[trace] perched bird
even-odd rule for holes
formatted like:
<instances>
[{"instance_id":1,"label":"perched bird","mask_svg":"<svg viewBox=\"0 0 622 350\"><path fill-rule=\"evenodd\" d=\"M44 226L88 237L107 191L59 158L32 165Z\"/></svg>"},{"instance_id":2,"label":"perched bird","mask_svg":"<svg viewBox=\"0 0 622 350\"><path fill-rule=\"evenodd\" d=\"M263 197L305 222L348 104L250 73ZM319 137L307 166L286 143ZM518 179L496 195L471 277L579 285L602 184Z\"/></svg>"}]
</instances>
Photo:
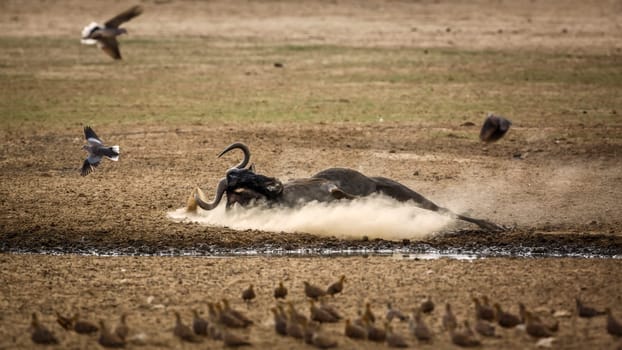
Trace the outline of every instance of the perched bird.
<instances>
[{"instance_id":1,"label":"perched bird","mask_svg":"<svg viewBox=\"0 0 622 350\"><path fill-rule=\"evenodd\" d=\"M368 301L365 305L365 309L363 313L362 318L367 320L372 323L374 323L376 318L374 314L371 309L370 304Z\"/></svg>"},{"instance_id":2,"label":"perched bird","mask_svg":"<svg viewBox=\"0 0 622 350\"><path fill-rule=\"evenodd\" d=\"M613 336L618 337L622 337L622 323L614 318L610 308L606 308L605 313L606 311L607 317L607 323L606 328L608 333Z\"/></svg>"},{"instance_id":3,"label":"perched bird","mask_svg":"<svg viewBox=\"0 0 622 350\"><path fill-rule=\"evenodd\" d=\"M409 346L404 337L394 332L389 322L387 320L385 323L386 341L388 346L390 347L401 348L405 348Z\"/></svg>"},{"instance_id":4,"label":"perched bird","mask_svg":"<svg viewBox=\"0 0 622 350\"><path fill-rule=\"evenodd\" d=\"M475 323L475 331L481 335L487 337L495 337L496 335L496 329L494 325L490 322L484 319L478 318L476 318Z\"/></svg>"},{"instance_id":5,"label":"perched bird","mask_svg":"<svg viewBox=\"0 0 622 350\"><path fill-rule=\"evenodd\" d=\"M234 309L230 307L228 300L223 298L222 301L223 305L223 309L221 313L221 317L224 314L230 315L239 320L243 323L243 327L251 326L254 322L247 317L241 312Z\"/></svg>"},{"instance_id":6,"label":"perched bird","mask_svg":"<svg viewBox=\"0 0 622 350\"><path fill-rule=\"evenodd\" d=\"M192 342L196 343L201 342L201 339L196 336L190 328L181 321L181 317L179 312L175 311L176 324L173 330L173 334L177 337L184 341L188 342Z\"/></svg>"},{"instance_id":7,"label":"perched bird","mask_svg":"<svg viewBox=\"0 0 622 350\"><path fill-rule=\"evenodd\" d=\"M426 313L431 313L434 309L435 306L433 302L429 296L427 296L425 300L421 303L420 308L421 312Z\"/></svg>"},{"instance_id":8,"label":"perched bird","mask_svg":"<svg viewBox=\"0 0 622 350\"><path fill-rule=\"evenodd\" d=\"M88 321L78 319L80 318L79 313L77 313L72 317L73 328L76 333L83 334L89 334L97 332L99 330L97 326L94 324Z\"/></svg>"},{"instance_id":9,"label":"perched bird","mask_svg":"<svg viewBox=\"0 0 622 350\"><path fill-rule=\"evenodd\" d=\"M317 299L326 295L326 291L314 285L312 285L306 281L304 281L304 287L305 295L309 298L316 300L319 300Z\"/></svg>"},{"instance_id":10,"label":"perched bird","mask_svg":"<svg viewBox=\"0 0 622 350\"><path fill-rule=\"evenodd\" d=\"M81 170L81 175L85 176L94 171L94 168L100 164L101 160L105 157L113 161L118 161L119 155L119 146L114 146L108 147L103 144L102 140L98 137L90 126L85 126L84 131L85 137L88 144L81 147L88 152L88 156L83 163Z\"/></svg>"},{"instance_id":11,"label":"perched bird","mask_svg":"<svg viewBox=\"0 0 622 350\"><path fill-rule=\"evenodd\" d=\"M552 336L552 334L545 326L535 319L530 312L526 311L525 314L525 320L526 332L531 336L535 338L547 338Z\"/></svg>"},{"instance_id":12,"label":"perched bird","mask_svg":"<svg viewBox=\"0 0 622 350\"><path fill-rule=\"evenodd\" d=\"M202 318L199 314L197 310L192 310L193 314L193 330L195 334L200 335L207 336L208 334L208 321Z\"/></svg>"},{"instance_id":13,"label":"perched bird","mask_svg":"<svg viewBox=\"0 0 622 350\"><path fill-rule=\"evenodd\" d=\"M111 333L106 326L104 321L100 319L99 324L100 330L100 335L98 341L98 343L104 347L113 348L119 348L125 346L125 341L115 333Z\"/></svg>"},{"instance_id":14,"label":"perched bird","mask_svg":"<svg viewBox=\"0 0 622 350\"><path fill-rule=\"evenodd\" d=\"M282 280L280 283L279 281L279 286L275 288L274 293L274 298L277 299L285 299L288 293L288 291L286 287L284 287Z\"/></svg>"},{"instance_id":15,"label":"perched bird","mask_svg":"<svg viewBox=\"0 0 622 350\"><path fill-rule=\"evenodd\" d=\"M115 60L120 60L122 57L119 49L119 45L116 37L127 32L126 28L118 28L121 24L128 21L142 13L142 7L138 6L134 6L129 9L108 20L103 25L93 22L91 23L82 30L82 34L81 43L89 45L97 44L103 51Z\"/></svg>"},{"instance_id":16,"label":"perched bird","mask_svg":"<svg viewBox=\"0 0 622 350\"><path fill-rule=\"evenodd\" d=\"M253 284L250 284L249 287L242 292L242 299L247 303L254 299L256 296L255 292L253 288Z\"/></svg>"},{"instance_id":17,"label":"perched bird","mask_svg":"<svg viewBox=\"0 0 622 350\"><path fill-rule=\"evenodd\" d=\"M386 318L388 321L392 321L395 317L401 321L405 321L409 318L399 310L392 307L392 304L389 302L387 302L387 307Z\"/></svg>"},{"instance_id":18,"label":"perched bird","mask_svg":"<svg viewBox=\"0 0 622 350\"><path fill-rule=\"evenodd\" d=\"M500 139L506 134L510 127L512 123L507 119L501 116L497 116L490 113L485 120L482 126L479 137L481 141L489 143L496 141Z\"/></svg>"},{"instance_id":19,"label":"perched bird","mask_svg":"<svg viewBox=\"0 0 622 350\"><path fill-rule=\"evenodd\" d=\"M475 347L481 345L481 342L467 331L458 331L454 328L449 328L449 332L452 342L456 345L463 347Z\"/></svg>"},{"instance_id":20,"label":"perched bird","mask_svg":"<svg viewBox=\"0 0 622 350\"><path fill-rule=\"evenodd\" d=\"M287 318L285 314L280 310L274 307L270 309L273 314L274 318L274 326L276 333L285 336L287 335Z\"/></svg>"},{"instance_id":21,"label":"perched bird","mask_svg":"<svg viewBox=\"0 0 622 350\"><path fill-rule=\"evenodd\" d=\"M356 324L351 323L350 319L346 319L345 323L344 334L348 337L354 339L365 339L366 337L366 330L362 327Z\"/></svg>"},{"instance_id":22,"label":"perched bird","mask_svg":"<svg viewBox=\"0 0 622 350\"><path fill-rule=\"evenodd\" d=\"M409 327L412 334L420 341L428 341L432 339L432 334L430 330L421 317L421 312L418 308L417 310L413 312L413 318L409 322Z\"/></svg>"},{"instance_id":23,"label":"perched bird","mask_svg":"<svg viewBox=\"0 0 622 350\"><path fill-rule=\"evenodd\" d=\"M559 321L550 315L546 318L543 319L537 315L532 313L531 316L534 321L540 324L544 327L551 332L557 332L559 328ZM519 302L519 316L522 324L526 324L526 315L528 312L524 304Z\"/></svg>"},{"instance_id":24,"label":"perched bird","mask_svg":"<svg viewBox=\"0 0 622 350\"><path fill-rule=\"evenodd\" d=\"M457 326L457 320L455 316L452 311L450 303L446 303L445 308L446 309L445 313L442 318L442 324L444 329L447 330L455 329Z\"/></svg>"},{"instance_id":25,"label":"perched bird","mask_svg":"<svg viewBox=\"0 0 622 350\"><path fill-rule=\"evenodd\" d=\"M515 315L508 312L503 311L498 303L495 303L494 306L496 313L496 318L497 322L501 327L508 328L512 328L522 323L519 317Z\"/></svg>"},{"instance_id":26,"label":"perched bird","mask_svg":"<svg viewBox=\"0 0 622 350\"><path fill-rule=\"evenodd\" d=\"M55 312L56 316L57 323L65 330L69 330L73 329L73 319L70 317L62 316L59 312Z\"/></svg>"},{"instance_id":27,"label":"perched bird","mask_svg":"<svg viewBox=\"0 0 622 350\"><path fill-rule=\"evenodd\" d=\"M327 288L326 293L334 297L334 295L342 292L343 288L343 284L345 279L345 275L341 275L340 279L336 282L333 283Z\"/></svg>"},{"instance_id":28,"label":"perched bird","mask_svg":"<svg viewBox=\"0 0 622 350\"><path fill-rule=\"evenodd\" d=\"M314 301L310 299L309 303L310 303L309 311L310 309L310 319L322 323L335 323L339 321L339 319L329 312L319 307L315 306Z\"/></svg>"},{"instance_id":29,"label":"perched bird","mask_svg":"<svg viewBox=\"0 0 622 350\"><path fill-rule=\"evenodd\" d=\"M221 329L222 335L222 339L226 347L232 347L249 346L253 344L249 341L249 340L242 337L234 333L233 333L226 329Z\"/></svg>"},{"instance_id":30,"label":"perched bird","mask_svg":"<svg viewBox=\"0 0 622 350\"><path fill-rule=\"evenodd\" d=\"M486 304L482 305L479 299L475 297L474 296L473 300L475 304L476 318L479 319L489 321L494 321L495 317L494 309L488 305L487 298L488 297L482 297L486 299Z\"/></svg>"},{"instance_id":31,"label":"perched bird","mask_svg":"<svg viewBox=\"0 0 622 350\"><path fill-rule=\"evenodd\" d=\"M120 322L115 328L114 332L118 337L124 341L125 341L129 333L129 328L126 321L127 315L123 313L120 318Z\"/></svg>"},{"instance_id":32,"label":"perched bird","mask_svg":"<svg viewBox=\"0 0 622 350\"><path fill-rule=\"evenodd\" d=\"M215 306L219 316L216 323L232 328L243 328L248 325L242 320L234 315L233 313L224 311L220 304L216 304Z\"/></svg>"},{"instance_id":33,"label":"perched bird","mask_svg":"<svg viewBox=\"0 0 622 350\"><path fill-rule=\"evenodd\" d=\"M598 316L605 315L606 313L605 311L601 311L589 306L584 305L581 300L577 297L576 299L575 297L578 315L579 317L586 318L590 318Z\"/></svg>"},{"instance_id":34,"label":"perched bird","mask_svg":"<svg viewBox=\"0 0 622 350\"><path fill-rule=\"evenodd\" d=\"M48 328L41 324L36 313L32 313L31 326L30 325L31 335L31 339L34 343L39 344L49 345L54 344L58 344L59 342L55 335L51 332Z\"/></svg>"}]
</instances>

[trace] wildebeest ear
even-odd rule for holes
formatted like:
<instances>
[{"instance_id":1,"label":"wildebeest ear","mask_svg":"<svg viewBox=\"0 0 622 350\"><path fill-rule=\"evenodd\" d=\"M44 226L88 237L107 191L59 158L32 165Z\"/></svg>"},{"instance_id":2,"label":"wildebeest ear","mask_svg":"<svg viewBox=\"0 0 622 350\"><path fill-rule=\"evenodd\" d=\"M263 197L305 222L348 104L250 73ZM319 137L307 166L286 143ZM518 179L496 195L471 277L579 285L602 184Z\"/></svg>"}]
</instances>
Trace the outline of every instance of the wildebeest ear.
<instances>
[{"instance_id":1,"label":"wildebeest ear","mask_svg":"<svg viewBox=\"0 0 622 350\"><path fill-rule=\"evenodd\" d=\"M255 173L255 167L254 163L251 163L251 164L248 169L250 171L253 173Z\"/></svg>"}]
</instances>

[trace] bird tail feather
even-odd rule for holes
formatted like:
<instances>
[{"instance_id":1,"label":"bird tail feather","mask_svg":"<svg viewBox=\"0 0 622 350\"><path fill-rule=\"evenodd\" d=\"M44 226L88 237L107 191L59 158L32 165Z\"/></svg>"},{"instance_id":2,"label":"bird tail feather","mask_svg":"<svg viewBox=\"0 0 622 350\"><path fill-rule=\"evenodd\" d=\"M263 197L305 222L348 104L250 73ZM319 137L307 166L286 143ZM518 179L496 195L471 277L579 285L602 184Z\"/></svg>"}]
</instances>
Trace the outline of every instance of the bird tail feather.
<instances>
[{"instance_id":1,"label":"bird tail feather","mask_svg":"<svg viewBox=\"0 0 622 350\"><path fill-rule=\"evenodd\" d=\"M114 154L114 155L107 157L111 160L114 161L118 161L120 152L120 149L118 145L114 145L116 146L111 146L110 149Z\"/></svg>"}]
</instances>

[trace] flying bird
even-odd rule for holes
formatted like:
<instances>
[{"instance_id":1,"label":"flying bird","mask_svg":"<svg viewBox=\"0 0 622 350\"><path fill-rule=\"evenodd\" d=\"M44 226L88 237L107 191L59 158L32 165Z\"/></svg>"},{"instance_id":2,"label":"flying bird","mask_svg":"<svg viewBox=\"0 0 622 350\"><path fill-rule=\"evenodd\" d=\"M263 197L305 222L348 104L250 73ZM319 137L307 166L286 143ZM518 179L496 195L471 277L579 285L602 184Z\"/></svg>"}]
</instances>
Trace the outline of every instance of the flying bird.
<instances>
[{"instance_id":1,"label":"flying bird","mask_svg":"<svg viewBox=\"0 0 622 350\"><path fill-rule=\"evenodd\" d=\"M497 116L490 113L485 120L480 132L480 140L487 143L493 142L498 140L502 138L506 133L509 129L512 123L507 119L501 116Z\"/></svg>"},{"instance_id":2,"label":"flying bird","mask_svg":"<svg viewBox=\"0 0 622 350\"><path fill-rule=\"evenodd\" d=\"M116 60L122 59L118 42L116 37L127 32L126 28L118 28L121 24L128 21L142 13L142 6L134 6L129 9L108 20L102 25L95 22L92 22L82 30L82 34L81 43L89 45L97 44L104 52Z\"/></svg>"},{"instance_id":3,"label":"flying bird","mask_svg":"<svg viewBox=\"0 0 622 350\"><path fill-rule=\"evenodd\" d=\"M83 149L87 151L89 155L85 160L81 169L81 175L85 176L94 171L94 167L99 165L103 157L105 157L113 161L118 161L119 155L119 146L114 146L108 147L103 144L102 140L98 137L90 126L86 126L84 129L85 138L88 143L87 145L83 145Z\"/></svg>"}]
</instances>

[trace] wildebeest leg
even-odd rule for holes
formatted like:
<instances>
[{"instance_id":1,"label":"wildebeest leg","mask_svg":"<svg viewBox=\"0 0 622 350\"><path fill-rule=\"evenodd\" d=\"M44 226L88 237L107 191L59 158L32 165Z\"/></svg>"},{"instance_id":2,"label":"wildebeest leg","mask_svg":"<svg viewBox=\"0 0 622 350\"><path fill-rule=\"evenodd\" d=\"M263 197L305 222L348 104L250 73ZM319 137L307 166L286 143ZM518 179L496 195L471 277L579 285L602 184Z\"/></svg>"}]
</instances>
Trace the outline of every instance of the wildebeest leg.
<instances>
[{"instance_id":1,"label":"wildebeest leg","mask_svg":"<svg viewBox=\"0 0 622 350\"><path fill-rule=\"evenodd\" d=\"M380 177L373 177L377 184L377 191L403 202L412 200L418 204L422 208L437 212L441 214L472 223L477 224L480 228L491 231L503 231L504 228L491 222L485 220L473 218L455 213L447 208L441 207L414 191L402 184L391 179Z\"/></svg>"}]
</instances>

